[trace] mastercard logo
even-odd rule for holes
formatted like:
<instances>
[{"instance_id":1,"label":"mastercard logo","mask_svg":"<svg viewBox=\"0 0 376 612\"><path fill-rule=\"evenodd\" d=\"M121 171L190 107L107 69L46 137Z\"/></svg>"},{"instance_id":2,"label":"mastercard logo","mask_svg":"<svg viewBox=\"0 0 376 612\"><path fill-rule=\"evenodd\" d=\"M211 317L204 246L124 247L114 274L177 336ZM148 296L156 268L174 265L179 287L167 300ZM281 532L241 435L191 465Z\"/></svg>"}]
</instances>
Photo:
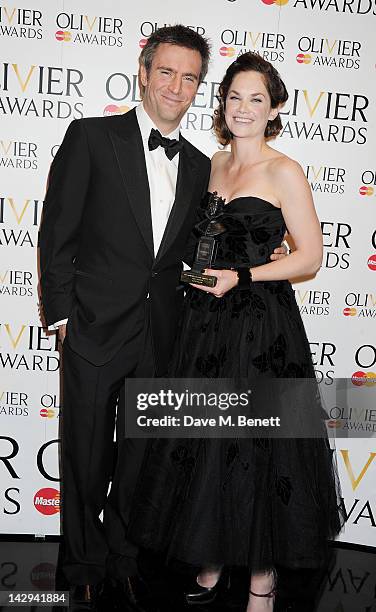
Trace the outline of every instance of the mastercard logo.
<instances>
[{"instance_id":1,"label":"mastercard logo","mask_svg":"<svg viewBox=\"0 0 376 612\"><path fill-rule=\"evenodd\" d=\"M144 38L139 41L139 46L140 48L144 48L146 46L148 39L146 38Z\"/></svg>"},{"instance_id":2,"label":"mastercard logo","mask_svg":"<svg viewBox=\"0 0 376 612\"><path fill-rule=\"evenodd\" d=\"M60 493L57 489L51 488L46 487L41 489L35 494L34 499L34 506L41 514L46 515L52 515L58 513L60 510Z\"/></svg>"},{"instance_id":3,"label":"mastercard logo","mask_svg":"<svg viewBox=\"0 0 376 612\"><path fill-rule=\"evenodd\" d=\"M360 195L365 196L369 196L373 195L374 191L374 188L370 186L361 186L359 189L359 191Z\"/></svg>"},{"instance_id":4,"label":"mastercard logo","mask_svg":"<svg viewBox=\"0 0 376 612\"><path fill-rule=\"evenodd\" d=\"M376 383L376 373L374 372L368 372L366 373L362 371L358 371L353 374L351 378L352 382L353 385L358 386L368 386L366 387L374 386Z\"/></svg>"},{"instance_id":5,"label":"mastercard logo","mask_svg":"<svg viewBox=\"0 0 376 612\"><path fill-rule=\"evenodd\" d=\"M40 416L44 418L53 418L55 415L55 411L51 409L46 409L44 408L40 410Z\"/></svg>"},{"instance_id":6,"label":"mastercard logo","mask_svg":"<svg viewBox=\"0 0 376 612\"><path fill-rule=\"evenodd\" d=\"M289 0L262 0L263 3L267 5L270 5L275 4L281 6L285 5L287 4Z\"/></svg>"},{"instance_id":7,"label":"mastercard logo","mask_svg":"<svg viewBox=\"0 0 376 612\"><path fill-rule=\"evenodd\" d=\"M226 47L224 46L219 49L219 51L220 55L224 57L233 57L235 54L235 49L232 47Z\"/></svg>"},{"instance_id":8,"label":"mastercard logo","mask_svg":"<svg viewBox=\"0 0 376 612\"><path fill-rule=\"evenodd\" d=\"M376 254L370 256L367 262L369 269L375 271L376 269Z\"/></svg>"},{"instance_id":9,"label":"mastercard logo","mask_svg":"<svg viewBox=\"0 0 376 612\"><path fill-rule=\"evenodd\" d=\"M353 307L346 307L345 309L344 307L343 314L346 316L356 316L357 312L357 309Z\"/></svg>"},{"instance_id":10,"label":"mastercard logo","mask_svg":"<svg viewBox=\"0 0 376 612\"><path fill-rule=\"evenodd\" d=\"M71 40L71 33L72 32L59 30L60 31L56 31L55 36L56 40L61 41L67 42Z\"/></svg>"},{"instance_id":11,"label":"mastercard logo","mask_svg":"<svg viewBox=\"0 0 376 612\"><path fill-rule=\"evenodd\" d=\"M56 566L48 562L44 562L39 564L33 568L30 574L30 579L33 585L34 586L41 590L53 590L55 585Z\"/></svg>"},{"instance_id":12,"label":"mastercard logo","mask_svg":"<svg viewBox=\"0 0 376 612\"><path fill-rule=\"evenodd\" d=\"M124 105L120 106L113 104L109 104L104 108L103 115L105 116L116 115L120 115L125 113L129 111L130 109L128 106Z\"/></svg>"},{"instance_id":13,"label":"mastercard logo","mask_svg":"<svg viewBox=\"0 0 376 612\"><path fill-rule=\"evenodd\" d=\"M299 53L296 57L296 59L297 63L302 64L307 64L311 63L312 59L312 56L309 54Z\"/></svg>"},{"instance_id":14,"label":"mastercard logo","mask_svg":"<svg viewBox=\"0 0 376 612\"><path fill-rule=\"evenodd\" d=\"M342 420L336 420L335 419L327 421L327 427L330 428L340 428L342 425Z\"/></svg>"}]
</instances>

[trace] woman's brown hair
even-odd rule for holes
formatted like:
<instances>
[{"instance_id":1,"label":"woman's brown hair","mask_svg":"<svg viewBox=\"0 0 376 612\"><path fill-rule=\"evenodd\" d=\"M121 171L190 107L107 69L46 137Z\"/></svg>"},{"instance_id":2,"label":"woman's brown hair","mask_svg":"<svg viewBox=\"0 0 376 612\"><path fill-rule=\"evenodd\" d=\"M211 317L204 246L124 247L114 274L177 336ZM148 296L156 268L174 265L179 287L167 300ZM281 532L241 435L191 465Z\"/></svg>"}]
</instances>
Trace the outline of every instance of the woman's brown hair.
<instances>
[{"instance_id":1,"label":"woman's brown hair","mask_svg":"<svg viewBox=\"0 0 376 612\"><path fill-rule=\"evenodd\" d=\"M256 71L263 75L265 85L271 100L271 107L275 108L287 101L288 97L287 90L278 72L271 63L265 60L258 54L252 52L248 52L243 54L229 66L219 87L217 98L219 102L219 106L214 112L214 131L219 142L223 145L229 144L232 138L232 134L228 128L225 119L225 108L227 96L234 78L239 72ZM279 113L274 120L269 120L266 126L264 134L267 140L276 137L283 127Z\"/></svg>"}]
</instances>

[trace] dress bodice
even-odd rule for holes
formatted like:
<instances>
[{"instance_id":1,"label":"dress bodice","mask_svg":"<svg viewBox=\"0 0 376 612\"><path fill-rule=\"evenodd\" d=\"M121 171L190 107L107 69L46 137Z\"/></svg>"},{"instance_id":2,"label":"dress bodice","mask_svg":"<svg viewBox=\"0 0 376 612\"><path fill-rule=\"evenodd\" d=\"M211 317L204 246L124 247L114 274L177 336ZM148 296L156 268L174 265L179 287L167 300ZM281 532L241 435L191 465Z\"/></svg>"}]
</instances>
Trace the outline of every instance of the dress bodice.
<instances>
[{"instance_id":1,"label":"dress bodice","mask_svg":"<svg viewBox=\"0 0 376 612\"><path fill-rule=\"evenodd\" d=\"M244 265L258 266L270 261L270 256L276 247L280 246L286 231L286 227L281 210L266 200L253 196L241 196L233 199L226 204L224 212L219 221L225 226L226 231L217 237L218 246L216 258L213 267L218 268L225 268ZM201 202L199 215L201 221L206 218L205 211L210 193ZM196 228L195 234L198 239L201 234Z\"/></svg>"}]
</instances>

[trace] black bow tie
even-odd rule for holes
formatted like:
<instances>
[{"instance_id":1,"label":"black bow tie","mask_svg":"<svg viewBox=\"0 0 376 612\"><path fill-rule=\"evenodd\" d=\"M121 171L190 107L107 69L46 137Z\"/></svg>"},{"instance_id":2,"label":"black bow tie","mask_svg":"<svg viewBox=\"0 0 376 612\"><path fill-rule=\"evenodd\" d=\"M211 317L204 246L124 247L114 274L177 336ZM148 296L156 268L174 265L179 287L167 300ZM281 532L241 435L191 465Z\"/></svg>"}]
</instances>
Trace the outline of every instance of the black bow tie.
<instances>
[{"instance_id":1,"label":"black bow tie","mask_svg":"<svg viewBox=\"0 0 376 612\"><path fill-rule=\"evenodd\" d=\"M148 146L150 151L155 150L159 145L165 149L165 153L169 160L172 160L175 155L182 149L183 143L178 140L174 139L170 139L162 136L160 132L152 127L148 141Z\"/></svg>"}]
</instances>

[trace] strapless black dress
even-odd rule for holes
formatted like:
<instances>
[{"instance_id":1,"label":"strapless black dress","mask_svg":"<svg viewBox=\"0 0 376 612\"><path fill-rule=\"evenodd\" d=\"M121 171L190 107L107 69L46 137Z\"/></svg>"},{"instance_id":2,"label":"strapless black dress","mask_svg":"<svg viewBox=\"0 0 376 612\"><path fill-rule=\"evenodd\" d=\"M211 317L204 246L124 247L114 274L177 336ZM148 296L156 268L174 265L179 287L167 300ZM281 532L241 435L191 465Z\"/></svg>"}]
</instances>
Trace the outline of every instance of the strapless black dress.
<instances>
[{"instance_id":1,"label":"strapless black dress","mask_svg":"<svg viewBox=\"0 0 376 612\"><path fill-rule=\"evenodd\" d=\"M327 541L338 534L343 524L338 504L340 493L333 455L327 439L158 439L149 441L132 505L128 537L138 545L197 566L209 565L246 566L254 570L269 569L277 564L292 568L315 568L326 564L328 548ZM249 290L230 290L221 300L193 287L187 290L169 374L176 377L256 377L311 378L315 377L309 345L291 285L288 281L254 282ZM227 230L219 239L216 267L255 266L268 262L274 249L281 244L286 229L281 210L262 199L251 196L235 198L227 204L222 220ZM205 199L201 204L199 217L204 219ZM191 250L198 237L193 233Z\"/></svg>"}]
</instances>

